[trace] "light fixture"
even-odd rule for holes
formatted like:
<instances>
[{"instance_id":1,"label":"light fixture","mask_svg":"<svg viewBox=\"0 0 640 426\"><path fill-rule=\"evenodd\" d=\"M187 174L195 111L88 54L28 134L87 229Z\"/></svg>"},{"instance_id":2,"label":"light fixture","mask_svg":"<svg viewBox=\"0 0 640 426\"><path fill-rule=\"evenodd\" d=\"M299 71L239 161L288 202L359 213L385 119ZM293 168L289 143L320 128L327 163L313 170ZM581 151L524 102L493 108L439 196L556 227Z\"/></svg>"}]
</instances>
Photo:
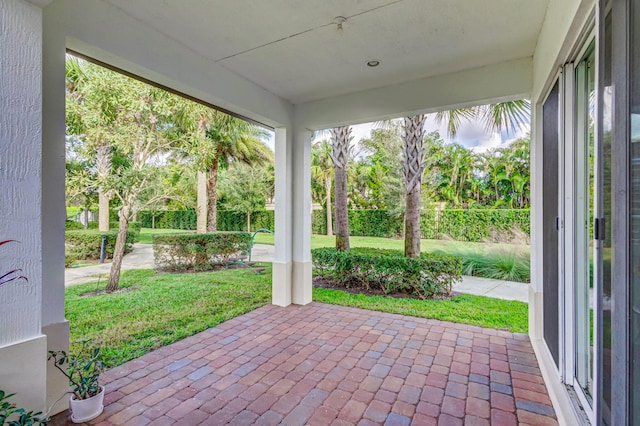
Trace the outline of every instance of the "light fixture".
<instances>
[{"instance_id":1,"label":"light fixture","mask_svg":"<svg viewBox=\"0 0 640 426\"><path fill-rule=\"evenodd\" d=\"M337 29L338 33L342 33L343 31L343 23L346 22L347 19L345 17L341 16L336 16L338 17L335 17L333 22L337 25Z\"/></svg>"},{"instance_id":2,"label":"light fixture","mask_svg":"<svg viewBox=\"0 0 640 426\"><path fill-rule=\"evenodd\" d=\"M376 59L367 61L366 65L369 67L375 67L379 66L381 62L378 60L374 60Z\"/></svg>"}]
</instances>

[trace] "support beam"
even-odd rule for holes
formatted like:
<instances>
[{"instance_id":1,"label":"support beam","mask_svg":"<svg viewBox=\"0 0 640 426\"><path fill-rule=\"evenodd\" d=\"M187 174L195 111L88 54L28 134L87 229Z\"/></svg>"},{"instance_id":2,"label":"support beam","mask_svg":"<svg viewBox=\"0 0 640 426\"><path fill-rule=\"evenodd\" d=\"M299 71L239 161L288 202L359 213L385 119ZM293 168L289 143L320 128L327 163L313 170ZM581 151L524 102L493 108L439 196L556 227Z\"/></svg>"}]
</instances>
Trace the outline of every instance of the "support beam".
<instances>
[{"instance_id":1,"label":"support beam","mask_svg":"<svg viewBox=\"0 0 640 426\"><path fill-rule=\"evenodd\" d=\"M41 213L42 223L42 325L41 332L47 336L46 350L69 350L69 324L65 317L65 294L64 277L65 255L64 251L66 210L65 205L65 96L65 38L57 29L58 23L48 15L47 10L43 10L42 95L43 114L42 119L42 177L41 181L42 197ZM69 388L67 379L50 364L47 364L46 386L47 394L47 408L57 401L49 414L53 415L68 408L68 398L60 398Z\"/></svg>"},{"instance_id":2,"label":"support beam","mask_svg":"<svg viewBox=\"0 0 640 426\"><path fill-rule=\"evenodd\" d=\"M272 266L272 304L280 306L289 306L292 302L291 286L292 274L292 182L292 134L287 128L276 128L275 133L275 240L275 256Z\"/></svg>"},{"instance_id":3,"label":"support beam","mask_svg":"<svg viewBox=\"0 0 640 426\"><path fill-rule=\"evenodd\" d=\"M292 303L303 305L312 302L312 284L311 239L311 147L312 133L305 129L295 131L294 137L292 162L293 162L292 172L293 220L292 245L293 249L292 292Z\"/></svg>"}]
</instances>

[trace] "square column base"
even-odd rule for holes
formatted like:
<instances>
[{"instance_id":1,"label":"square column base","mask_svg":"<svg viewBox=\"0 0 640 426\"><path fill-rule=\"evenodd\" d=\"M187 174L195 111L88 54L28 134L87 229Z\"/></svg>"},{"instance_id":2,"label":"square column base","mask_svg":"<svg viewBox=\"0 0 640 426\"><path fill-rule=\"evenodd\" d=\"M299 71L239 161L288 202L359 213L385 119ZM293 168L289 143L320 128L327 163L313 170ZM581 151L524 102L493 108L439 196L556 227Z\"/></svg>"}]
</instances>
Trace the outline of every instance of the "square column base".
<instances>
[{"instance_id":1,"label":"square column base","mask_svg":"<svg viewBox=\"0 0 640 426\"><path fill-rule=\"evenodd\" d=\"M64 394L70 390L67 378L49 362L45 365L47 369L46 373L47 381L46 391L47 407L52 407L49 413L50 417L69 408L69 396ZM60 350L69 351L70 339L69 322L65 320L62 322L48 325L42 328L42 332L47 336L47 351L58 351Z\"/></svg>"},{"instance_id":2,"label":"square column base","mask_svg":"<svg viewBox=\"0 0 640 426\"><path fill-rule=\"evenodd\" d=\"M6 393L16 393L9 401L29 411L37 411L46 412L46 393L47 373L46 369L47 353L47 338L44 334L30 339L0 347L0 388Z\"/></svg>"}]
</instances>

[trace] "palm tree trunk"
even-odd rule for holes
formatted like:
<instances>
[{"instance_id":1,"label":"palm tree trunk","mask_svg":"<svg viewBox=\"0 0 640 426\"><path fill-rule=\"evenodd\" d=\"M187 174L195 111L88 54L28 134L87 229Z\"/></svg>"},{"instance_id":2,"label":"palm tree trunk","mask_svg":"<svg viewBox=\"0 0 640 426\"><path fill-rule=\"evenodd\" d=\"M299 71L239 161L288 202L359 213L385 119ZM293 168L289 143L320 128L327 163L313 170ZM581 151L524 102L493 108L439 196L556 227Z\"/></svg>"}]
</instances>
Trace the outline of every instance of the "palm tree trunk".
<instances>
[{"instance_id":1,"label":"palm tree trunk","mask_svg":"<svg viewBox=\"0 0 640 426\"><path fill-rule=\"evenodd\" d=\"M331 129L333 151L331 156L333 161L335 173L335 194L336 242L336 249L342 251L346 251L350 250L349 235L348 213L347 206L348 202L347 185L347 168L349 157L349 151L351 138L351 128L347 126Z\"/></svg>"},{"instance_id":2,"label":"palm tree trunk","mask_svg":"<svg viewBox=\"0 0 640 426\"><path fill-rule=\"evenodd\" d=\"M207 229L207 212L208 208L207 199L207 178L205 172L197 171L197 176L197 233L202 234L206 233Z\"/></svg>"},{"instance_id":3,"label":"palm tree trunk","mask_svg":"<svg viewBox=\"0 0 640 426\"><path fill-rule=\"evenodd\" d=\"M416 258L420 256L420 200L421 196L420 191L420 187L416 186L412 191L407 194L406 199L405 228L405 256L408 257Z\"/></svg>"},{"instance_id":4,"label":"palm tree trunk","mask_svg":"<svg viewBox=\"0 0 640 426\"><path fill-rule=\"evenodd\" d=\"M336 249L342 251L347 251L350 249L349 236L348 214L347 203L347 178L345 169L336 167L335 170L335 193L336 197L335 201L336 231Z\"/></svg>"},{"instance_id":5,"label":"palm tree trunk","mask_svg":"<svg viewBox=\"0 0 640 426\"><path fill-rule=\"evenodd\" d=\"M207 190L208 202L208 210L207 214L208 218L207 228L207 232L217 232L217 190L218 176L219 160L217 156L209 167L209 173Z\"/></svg>"},{"instance_id":6,"label":"palm tree trunk","mask_svg":"<svg viewBox=\"0 0 640 426\"><path fill-rule=\"evenodd\" d=\"M331 177L325 178L325 191L327 195L326 201L326 205L327 213L326 212L327 224L326 228L327 230L327 236L333 236L333 221L332 214L331 195L332 181Z\"/></svg>"},{"instance_id":7,"label":"palm tree trunk","mask_svg":"<svg viewBox=\"0 0 640 426\"><path fill-rule=\"evenodd\" d=\"M105 290L107 293L111 293L115 291L119 288L119 281L121 270L122 262L125 250L129 224L130 207L126 205L121 208L120 214L118 234L117 235L110 272L109 280Z\"/></svg>"},{"instance_id":8,"label":"palm tree trunk","mask_svg":"<svg viewBox=\"0 0 640 426\"><path fill-rule=\"evenodd\" d=\"M403 172L405 180L406 201L405 218L405 256L415 258L420 257L420 196L422 181L422 176L424 172L424 126L426 118L424 114L412 117L405 117L403 124L404 129L403 160Z\"/></svg>"},{"instance_id":9,"label":"palm tree trunk","mask_svg":"<svg viewBox=\"0 0 640 426\"><path fill-rule=\"evenodd\" d=\"M251 231L251 212L247 212L246 214L247 226L247 232L250 233Z\"/></svg>"},{"instance_id":10,"label":"palm tree trunk","mask_svg":"<svg viewBox=\"0 0 640 426\"><path fill-rule=\"evenodd\" d=\"M99 232L105 232L109 231L109 199L103 190L99 190Z\"/></svg>"}]
</instances>

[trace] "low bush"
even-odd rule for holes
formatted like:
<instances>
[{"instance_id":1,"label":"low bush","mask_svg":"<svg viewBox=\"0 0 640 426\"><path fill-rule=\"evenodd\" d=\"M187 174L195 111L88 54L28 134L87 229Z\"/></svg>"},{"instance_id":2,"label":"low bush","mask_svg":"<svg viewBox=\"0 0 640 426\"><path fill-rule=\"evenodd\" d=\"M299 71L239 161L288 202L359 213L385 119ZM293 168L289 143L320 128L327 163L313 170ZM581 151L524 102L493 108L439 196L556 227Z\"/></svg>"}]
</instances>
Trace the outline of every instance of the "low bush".
<instances>
[{"instance_id":1,"label":"low bush","mask_svg":"<svg viewBox=\"0 0 640 426\"><path fill-rule=\"evenodd\" d=\"M101 243L103 234L107 235L106 248L106 258L112 258L117 236L117 230L115 230L104 233L97 230L74 230L65 232L66 244L66 252L71 256L79 260L96 259L100 259ZM127 237L125 248L125 253L130 251L135 239L135 232L129 231Z\"/></svg>"},{"instance_id":2,"label":"low bush","mask_svg":"<svg viewBox=\"0 0 640 426\"><path fill-rule=\"evenodd\" d=\"M157 269L165 271L185 271L190 270L201 271L210 270L229 261L230 258L248 254L250 249L250 234L245 232L219 232L203 234L158 234L153 236L154 261Z\"/></svg>"},{"instance_id":3,"label":"low bush","mask_svg":"<svg viewBox=\"0 0 640 426\"><path fill-rule=\"evenodd\" d=\"M65 229L68 230L81 230L85 229L83 224L80 222L71 220L67 220L65 223Z\"/></svg>"},{"instance_id":4,"label":"low bush","mask_svg":"<svg viewBox=\"0 0 640 426\"><path fill-rule=\"evenodd\" d=\"M435 254L423 253L420 258L405 258L400 251L363 248L354 248L347 252L343 252L332 248L321 248L312 250L312 255L314 267L317 274L331 277L335 281L346 287L361 287L367 290L380 290L386 294L397 292L409 293L423 299L443 294L451 295L453 284L461 279L462 262L459 257L442 254Z\"/></svg>"},{"instance_id":5,"label":"low bush","mask_svg":"<svg viewBox=\"0 0 640 426\"><path fill-rule=\"evenodd\" d=\"M468 275L500 280L504 280L527 283L530 282L530 260L528 254L521 253L517 249L513 248L514 249L476 250L469 249L456 251L452 253L462 258L462 271L464 275Z\"/></svg>"}]
</instances>

